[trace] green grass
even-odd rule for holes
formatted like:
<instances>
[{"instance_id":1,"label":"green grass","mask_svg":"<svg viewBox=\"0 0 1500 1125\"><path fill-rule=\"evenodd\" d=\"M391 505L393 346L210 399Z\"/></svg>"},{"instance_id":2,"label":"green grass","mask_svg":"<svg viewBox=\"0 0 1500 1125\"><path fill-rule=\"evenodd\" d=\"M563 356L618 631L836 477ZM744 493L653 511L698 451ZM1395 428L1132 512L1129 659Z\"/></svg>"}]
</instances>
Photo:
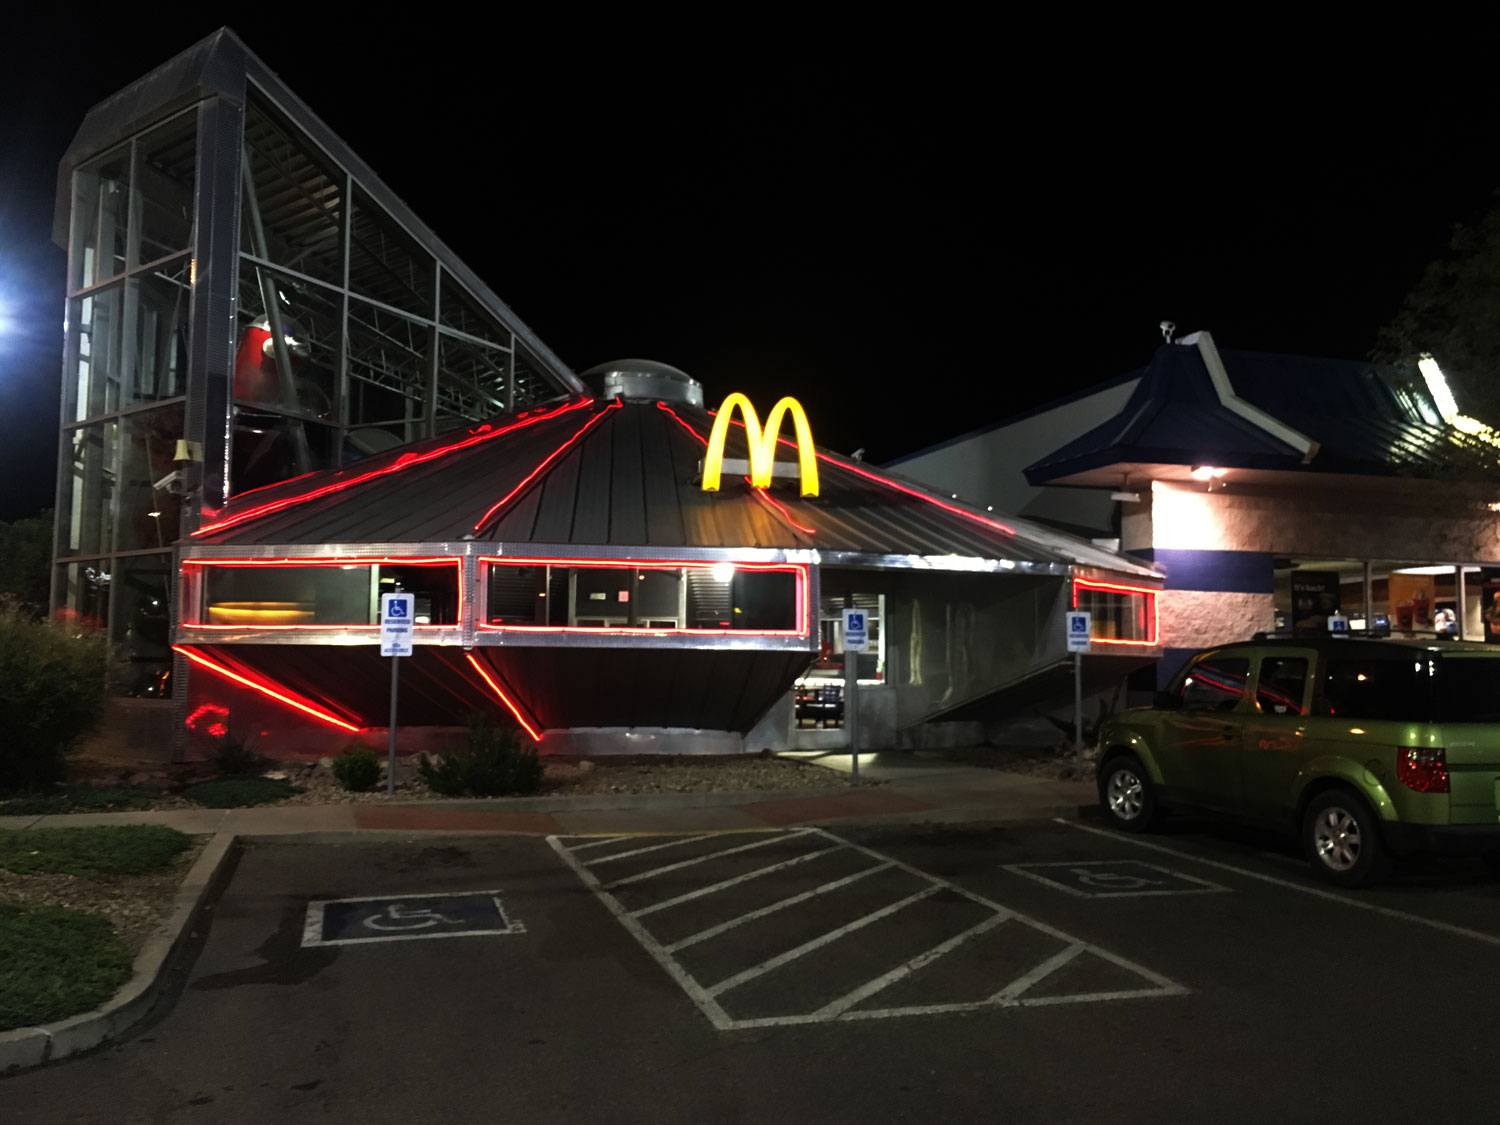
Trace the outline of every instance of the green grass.
<instances>
[{"instance_id":1,"label":"green grass","mask_svg":"<svg viewBox=\"0 0 1500 1125\"><path fill-rule=\"evenodd\" d=\"M0 801L0 816L19 816L46 815L82 811L114 811L146 808L156 794L138 789L73 785L48 792L24 795Z\"/></svg>"},{"instance_id":2,"label":"green grass","mask_svg":"<svg viewBox=\"0 0 1500 1125\"><path fill-rule=\"evenodd\" d=\"M276 802L303 791L287 780L253 777L249 778L221 778L192 785L182 791L182 796L206 807L215 808L245 807Z\"/></svg>"},{"instance_id":3,"label":"green grass","mask_svg":"<svg viewBox=\"0 0 1500 1125\"><path fill-rule=\"evenodd\" d=\"M156 825L118 825L93 827L0 830L0 868L19 874L62 873L91 879L146 873L166 866L191 843L190 837L174 829Z\"/></svg>"},{"instance_id":4,"label":"green grass","mask_svg":"<svg viewBox=\"0 0 1500 1125\"><path fill-rule=\"evenodd\" d=\"M131 977L131 959L106 917L57 907L0 903L0 1031L55 1021L95 1008L109 999Z\"/></svg>"}]
</instances>

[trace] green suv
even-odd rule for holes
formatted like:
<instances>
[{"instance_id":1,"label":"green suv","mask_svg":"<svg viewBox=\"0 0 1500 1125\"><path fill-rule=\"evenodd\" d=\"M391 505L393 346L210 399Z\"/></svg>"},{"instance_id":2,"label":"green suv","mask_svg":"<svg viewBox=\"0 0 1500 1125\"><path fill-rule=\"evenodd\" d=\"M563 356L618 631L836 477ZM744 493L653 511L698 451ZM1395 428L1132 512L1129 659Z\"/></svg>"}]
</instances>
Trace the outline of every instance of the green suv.
<instances>
[{"instance_id":1,"label":"green suv","mask_svg":"<svg viewBox=\"0 0 1500 1125\"><path fill-rule=\"evenodd\" d=\"M1193 656L1151 707L1122 712L1101 729L1098 780L1101 804L1113 823L1130 831L1146 831L1166 808L1193 807L1299 830L1313 871L1328 881L1349 887L1366 885L1381 874L1391 853L1455 851L1479 855L1500 872L1500 646L1443 642L1326 638L1273 638L1226 645Z\"/></svg>"}]
</instances>

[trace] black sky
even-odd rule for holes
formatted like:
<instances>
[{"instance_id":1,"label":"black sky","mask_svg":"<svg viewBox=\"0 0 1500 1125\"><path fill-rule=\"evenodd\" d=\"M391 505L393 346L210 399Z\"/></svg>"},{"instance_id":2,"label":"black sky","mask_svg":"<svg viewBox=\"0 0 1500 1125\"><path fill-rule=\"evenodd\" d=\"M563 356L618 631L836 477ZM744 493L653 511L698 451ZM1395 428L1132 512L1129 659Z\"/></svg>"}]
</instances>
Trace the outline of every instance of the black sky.
<instances>
[{"instance_id":1,"label":"black sky","mask_svg":"<svg viewBox=\"0 0 1500 1125\"><path fill-rule=\"evenodd\" d=\"M675 364L704 382L708 399L741 389L766 406L787 392L805 401L819 443L880 462L1143 365L1159 342L1158 321L1211 330L1223 346L1359 358L1455 222L1478 217L1500 183L1500 157L1490 129L1500 98L1481 70L1443 75L1367 55L1346 59L1323 44L1211 50L1097 37L1086 51L1065 33L1004 41L980 26L858 43L842 32L820 43L736 30L596 28L588 47L567 27L538 30L446 18L424 27L360 18L342 32L290 13L273 28L245 18L231 26L576 371L608 359L639 355ZM30 514L52 503L64 253L50 241L57 162L87 108L213 30L224 18L200 14L129 33L115 17L20 25L0 85L0 520Z\"/></svg>"}]
</instances>

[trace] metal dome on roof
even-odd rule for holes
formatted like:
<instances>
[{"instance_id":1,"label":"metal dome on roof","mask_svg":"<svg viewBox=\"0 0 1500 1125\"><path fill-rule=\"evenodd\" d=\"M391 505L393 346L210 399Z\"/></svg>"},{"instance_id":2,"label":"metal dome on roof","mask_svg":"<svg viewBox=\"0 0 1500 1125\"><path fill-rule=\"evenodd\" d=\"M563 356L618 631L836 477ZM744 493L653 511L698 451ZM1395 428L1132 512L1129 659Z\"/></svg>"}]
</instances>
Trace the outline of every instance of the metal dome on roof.
<instances>
[{"instance_id":1,"label":"metal dome on roof","mask_svg":"<svg viewBox=\"0 0 1500 1125\"><path fill-rule=\"evenodd\" d=\"M641 398L701 407L704 401L701 384L686 373L670 365L645 359L621 359L597 365L582 373L581 378L601 398Z\"/></svg>"}]
</instances>

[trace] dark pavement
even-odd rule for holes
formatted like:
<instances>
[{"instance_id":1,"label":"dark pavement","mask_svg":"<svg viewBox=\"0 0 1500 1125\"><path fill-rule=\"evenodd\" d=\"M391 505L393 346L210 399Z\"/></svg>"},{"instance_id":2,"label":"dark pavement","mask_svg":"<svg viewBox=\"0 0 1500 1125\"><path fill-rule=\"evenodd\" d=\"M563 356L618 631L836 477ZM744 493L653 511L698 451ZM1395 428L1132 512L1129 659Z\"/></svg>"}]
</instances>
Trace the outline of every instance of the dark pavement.
<instances>
[{"instance_id":1,"label":"dark pavement","mask_svg":"<svg viewBox=\"0 0 1500 1125\"><path fill-rule=\"evenodd\" d=\"M613 838L449 837L396 842L246 845L173 1001L120 1044L0 1081L0 1121L388 1121L669 1122L939 1120L1495 1120L1500 1078L1500 887L1476 864L1431 862L1404 869L1390 886L1357 895L1326 891L1305 878L1291 853L1267 841L1188 825L1140 843L1089 826L1041 822L985 829L910 827ZM495 891L514 933L306 947L302 944L309 903L327 899ZM440 898L384 906L380 931L439 929Z\"/></svg>"}]
</instances>

